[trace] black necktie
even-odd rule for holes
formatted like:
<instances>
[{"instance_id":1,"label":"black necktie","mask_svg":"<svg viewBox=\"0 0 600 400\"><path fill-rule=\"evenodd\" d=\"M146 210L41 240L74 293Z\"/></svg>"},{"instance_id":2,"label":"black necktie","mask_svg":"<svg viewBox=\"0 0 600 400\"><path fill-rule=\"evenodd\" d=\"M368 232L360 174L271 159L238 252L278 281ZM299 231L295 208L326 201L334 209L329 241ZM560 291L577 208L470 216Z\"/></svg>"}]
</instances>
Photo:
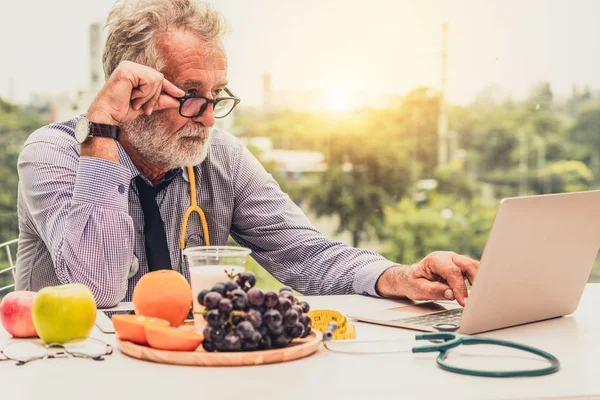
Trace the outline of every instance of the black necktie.
<instances>
[{"instance_id":1,"label":"black necktie","mask_svg":"<svg viewBox=\"0 0 600 400\"><path fill-rule=\"evenodd\" d=\"M165 269L172 269L169 251L163 222L156 199L156 195L169 184L171 180L163 182L156 186L151 186L146 183L142 177L138 175L135 179L140 201L144 216L144 224L145 246L149 271Z\"/></svg>"}]
</instances>

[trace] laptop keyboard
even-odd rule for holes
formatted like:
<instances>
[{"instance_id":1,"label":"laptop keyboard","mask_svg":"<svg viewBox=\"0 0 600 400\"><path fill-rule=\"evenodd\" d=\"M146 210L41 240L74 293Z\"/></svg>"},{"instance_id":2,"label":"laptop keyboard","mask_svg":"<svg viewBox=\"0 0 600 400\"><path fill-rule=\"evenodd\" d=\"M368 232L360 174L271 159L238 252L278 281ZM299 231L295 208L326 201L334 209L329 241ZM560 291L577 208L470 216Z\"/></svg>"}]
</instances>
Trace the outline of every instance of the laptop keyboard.
<instances>
[{"instance_id":1,"label":"laptop keyboard","mask_svg":"<svg viewBox=\"0 0 600 400\"><path fill-rule=\"evenodd\" d=\"M415 325L425 326L430 327L442 323L452 323L460 325L463 308L454 309L445 311L431 314L420 315L415 317L401 318L392 321L398 322Z\"/></svg>"}]
</instances>

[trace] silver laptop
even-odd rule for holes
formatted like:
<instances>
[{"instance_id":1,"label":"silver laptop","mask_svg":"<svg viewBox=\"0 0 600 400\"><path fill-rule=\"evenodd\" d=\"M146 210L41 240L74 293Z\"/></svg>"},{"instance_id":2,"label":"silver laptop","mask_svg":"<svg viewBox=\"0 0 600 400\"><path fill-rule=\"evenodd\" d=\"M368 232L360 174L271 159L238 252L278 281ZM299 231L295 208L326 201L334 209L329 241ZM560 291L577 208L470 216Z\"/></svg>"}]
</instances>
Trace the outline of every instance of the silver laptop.
<instances>
[{"instance_id":1,"label":"silver laptop","mask_svg":"<svg viewBox=\"0 0 600 400\"><path fill-rule=\"evenodd\" d=\"M573 313L578 305L600 247L600 191L593 191L507 198L501 201L480 261L480 267L465 307L460 307L454 302L423 302L412 305L351 315L356 320L425 331L435 331L434 324L455 323L459 325L458 332L469 334L484 332L561 316Z\"/></svg>"}]
</instances>

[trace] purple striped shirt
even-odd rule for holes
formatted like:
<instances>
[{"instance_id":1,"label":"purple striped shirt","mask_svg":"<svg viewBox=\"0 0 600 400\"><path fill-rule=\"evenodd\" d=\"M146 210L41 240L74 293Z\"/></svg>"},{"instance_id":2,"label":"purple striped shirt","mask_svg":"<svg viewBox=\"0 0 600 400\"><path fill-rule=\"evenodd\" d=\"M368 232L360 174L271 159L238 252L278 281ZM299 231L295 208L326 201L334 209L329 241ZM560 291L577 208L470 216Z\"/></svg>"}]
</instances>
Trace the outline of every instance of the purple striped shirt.
<instances>
[{"instance_id":1,"label":"purple striped shirt","mask_svg":"<svg viewBox=\"0 0 600 400\"><path fill-rule=\"evenodd\" d=\"M20 182L18 195L19 235L16 289L36 291L46 286L77 282L87 285L92 291L99 307L110 307L121 301L131 301L134 286L148 270L143 235L143 215L134 181L139 172L123 148L118 145L120 163L115 163L98 158L81 156L78 142L73 138L76 119L52 124L35 131L26 141L17 163ZM377 278L394 263L373 252L330 240L320 233L237 138L222 130L215 129L205 161L195 167L198 203L206 215L212 245L225 245L229 235L239 244L252 249L252 257L280 281L306 295L319 295L360 293L376 296L375 286ZM190 201L187 173L183 168L156 198L164 224L173 267L190 279L187 263L179 248L182 217ZM185 242L188 247L204 245L202 229L198 218L194 213L188 225Z\"/></svg>"}]
</instances>

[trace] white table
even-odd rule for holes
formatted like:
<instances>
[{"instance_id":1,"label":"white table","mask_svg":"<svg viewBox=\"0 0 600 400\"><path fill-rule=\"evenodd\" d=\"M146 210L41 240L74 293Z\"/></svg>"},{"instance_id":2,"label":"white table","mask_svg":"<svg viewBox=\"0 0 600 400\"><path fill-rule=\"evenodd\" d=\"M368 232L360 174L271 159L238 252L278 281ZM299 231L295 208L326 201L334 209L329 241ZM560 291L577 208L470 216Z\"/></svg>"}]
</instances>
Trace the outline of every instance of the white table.
<instances>
[{"instance_id":1,"label":"white table","mask_svg":"<svg viewBox=\"0 0 600 400\"><path fill-rule=\"evenodd\" d=\"M189 367L157 364L129 358L117 350L103 362L81 359L40 360L18 367L10 362L0 362L0 397L10 394L15 399L217 399L345 399L430 399L576 398L581 399L600 398L600 284L588 284L577 312L570 316L488 333L483 336L512 340L541 348L557 356L562 363L560 372L547 376L532 378L482 378L457 375L439 369L435 362L436 353L422 354L400 353L381 355L353 355L333 353L323 349L307 358L282 364L249 367L223 368ZM332 308L347 314L360 308L379 309L400 302L357 296L306 297L313 309ZM414 331L355 322L358 339L407 338L414 337ZM93 334L114 345L114 335L104 335L97 330ZM9 336L0 327L0 343L4 343Z\"/></svg>"}]
</instances>

